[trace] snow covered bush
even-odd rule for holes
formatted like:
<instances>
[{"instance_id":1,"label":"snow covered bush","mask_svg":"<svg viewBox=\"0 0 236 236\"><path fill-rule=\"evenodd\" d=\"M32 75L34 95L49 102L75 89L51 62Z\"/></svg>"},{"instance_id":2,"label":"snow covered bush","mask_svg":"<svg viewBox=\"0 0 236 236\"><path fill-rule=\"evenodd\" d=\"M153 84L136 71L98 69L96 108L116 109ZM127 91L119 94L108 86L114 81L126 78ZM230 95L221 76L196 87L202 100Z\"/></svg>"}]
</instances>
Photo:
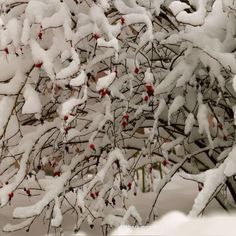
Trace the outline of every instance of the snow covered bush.
<instances>
[{"instance_id":1,"label":"snow covered bush","mask_svg":"<svg viewBox=\"0 0 236 236\"><path fill-rule=\"evenodd\" d=\"M235 56L236 2L225 0L187 0L183 1L161 0L82 0L1 0L0 5L1 9L0 22L0 47L1 51L0 64L0 128L1 150L0 175L0 199L1 207L8 205L20 194L36 199L33 205L15 207L12 217L22 219L20 223L6 225L3 230L8 232L24 228L28 230L38 216L43 216L49 232L54 228L61 232L63 219L68 214L74 214L75 218L74 230L78 231L82 223L89 224L92 228L95 222L99 222L104 228L116 226L126 223L140 225L152 221L159 194L175 173L183 169L182 177L198 182L201 188L189 215L196 216L201 215L209 203L214 197L227 211L236 200L236 184L234 178L236 167L235 127L236 123L236 61ZM149 219L142 219L135 206L127 204L127 198L140 192L155 192L155 197L150 207Z\"/></svg>"}]
</instances>

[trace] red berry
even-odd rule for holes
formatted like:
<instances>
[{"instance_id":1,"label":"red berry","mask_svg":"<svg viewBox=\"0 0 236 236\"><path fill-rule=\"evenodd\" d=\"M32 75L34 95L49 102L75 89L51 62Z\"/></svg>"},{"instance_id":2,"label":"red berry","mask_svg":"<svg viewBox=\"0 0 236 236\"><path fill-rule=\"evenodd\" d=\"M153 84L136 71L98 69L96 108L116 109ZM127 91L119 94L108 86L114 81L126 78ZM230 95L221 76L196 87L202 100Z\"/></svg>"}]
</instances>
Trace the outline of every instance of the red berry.
<instances>
[{"instance_id":1,"label":"red berry","mask_svg":"<svg viewBox=\"0 0 236 236\"><path fill-rule=\"evenodd\" d=\"M109 96L110 93L108 89L104 88L100 90L99 93L101 96L101 97L105 97L108 93Z\"/></svg>"},{"instance_id":2,"label":"red berry","mask_svg":"<svg viewBox=\"0 0 236 236\"><path fill-rule=\"evenodd\" d=\"M120 19L121 21L121 25L124 25L125 23L125 19L122 15Z\"/></svg>"},{"instance_id":3,"label":"red berry","mask_svg":"<svg viewBox=\"0 0 236 236\"><path fill-rule=\"evenodd\" d=\"M123 128L125 128L128 124L128 123L125 119L122 123Z\"/></svg>"},{"instance_id":4,"label":"red berry","mask_svg":"<svg viewBox=\"0 0 236 236\"><path fill-rule=\"evenodd\" d=\"M93 150L95 150L95 145L91 143L90 145L89 143L89 148Z\"/></svg>"},{"instance_id":5,"label":"red berry","mask_svg":"<svg viewBox=\"0 0 236 236\"><path fill-rule=\"evenodd\" d=\"M59 171L57 171L53 173L54 178L56 176L58 176L58 178L61 174L61 172Z\"/></svg>"},{"instance_id":6,"label":"red berry","mask_svg":"<svg viewBox=\"0 0 236 236\"><path fill-rule=\"evenodd\" d=\"M42 68L40 67L44 64L41 62L37 63L35 65L36 68Z\"/></svg>"},{"instance_id":7,"label":"red berry","mask_svg":"<svg viewBox=\"0 0 236 236\"><path fill-rule=\"evenodd\" d=\"M4 48L3 51L7 54L9 54L9 52L8 48Z\"/></svg>"},{"instance_id":8,"label":"red berry","mask_svg":"<svg viewBox=\"0 0 236 236\"><path fill-rule=\"evenodd\" d=\"M135 67L134 72L136 74L140 73L139 72L139 68L137 67Z\"/></svg>"},{"instance_id":9,"label":"red berry","mask_svg":"<svg viewBox=\"0 0 236 236\"><path fill-rule=\"evenodd\" d=\"M168 166L167 165L169 162L166 160L163 160L162 163L164 166Z\"/></svg>"},{"instance_id":10,"label":"red berry","mask_svg":"<svg viewBox=\"0 0 236 236\"><path fill-rule=\"evenodd\" d=\"M99 34L98 33L94 33L93 36L94 39L96 40L100 38Z\"/></svg>"},{"instance_id":11,"label":"red berry","mask_svg":"<svg viewBox=\"0 0 236 236\"><path fill-rule=\"evenodd\" d=\"M127 121L129 120L129 114L127 113L122 117Z\"/></svg>"},{"instance_id":12,"label":"red berry","mask_svg":"<svg viewBox=\"0 0 236 236\"><path fill-rule=\"evenodd\" d=\"M68 116L66 114L64 117L64 121L67 121L68 120Z\"/></svg>"},{"instance_id":13,"label":"red berry","mask_svg":"<svg viewBox=\"0 0 236 236\"><path fill-rule=\"evenodd\" d=\"M38 37L41 41L42 39L42 35L44 34L40 31L38 34Z\"/></svg>"},{"instance_id":14,"label":"red berry","mask_svg":"<svg viewBox=\"0 0 236 236\"><path fill-rule=\"evenodd\" d=\"M150 96L154 95L154 89L152 85L148 84L147 83L146 88L147 94Z\"/></svg>"},{"instance_id":15,"label":"red berry","mask_svg":"<svg viewBox=\"0 0 236 236\"><path fill-rule=\"evenodd\" d=\"M144 101L148 101L149 100L149 96L147 95L144 96Z\"/></svg>"},{"instance_id":16,"label":"red berry","mask_svg":"<svg viewBox=\"0 0 236 236\"><path fill-rule=\"evenodd\" d=\"M66 135L68 132L68 131L72 128L70 127L66 127L64 128Z\"/></svg>"},{"instance_id":17,"label":"red berry","mask_svg":"<svg viewBox=\"0 0 236 236\"><path fill-rule=\"evenodd\" d=\"M11 192L8 194L9 200L9 201L13 198L14 194L15 193Z\"/></svg>"},{"instance_id":18,"label":"red berry","mask_svg":"<svg viewBox=\"0 0 236 236\"><path fill-rule=\"evenodd\" d=\"M26 189L26 194L27 192L28 196L32 196L31 195L30 189Z\"/></svg>"},{"instance_id":19,"label":"red berry","mask_svg":"<svg viewBox=\"0 0 236 236\"><path fill-rule=\"evenodd\" d=\"M91 198L95 199L95 197L94 193L91 192L90 194Z\"/></svg>"},{"instance_id":20,"label":"red berry","mask_svg":"<svg viewBox=\"0 0 236 236\"><path fill-rule=\"evenodd\" d=\"M153 172L152 171L152 167L149 168L149 173Z\"/></svg>"},{"instance_id":21,"label":"red berry","mask_svg":"<svg viewBox=\"0 0 236 236\"><path fill-rule=\"evenodd\" d=\"M55 91L57 91L61 90L61 87L58 85L55 86Z\"/></svg>"},{"instance_id":22,"label":"red berry","mask_svg":"<svg viewBox=\"0 0 236 236\"><path fill-rule=\"evenodd\" d=\"M129 191L131 189L132 183L130 182L129 181L128 186L127 184Z\"/></svg>"}]
</instances>

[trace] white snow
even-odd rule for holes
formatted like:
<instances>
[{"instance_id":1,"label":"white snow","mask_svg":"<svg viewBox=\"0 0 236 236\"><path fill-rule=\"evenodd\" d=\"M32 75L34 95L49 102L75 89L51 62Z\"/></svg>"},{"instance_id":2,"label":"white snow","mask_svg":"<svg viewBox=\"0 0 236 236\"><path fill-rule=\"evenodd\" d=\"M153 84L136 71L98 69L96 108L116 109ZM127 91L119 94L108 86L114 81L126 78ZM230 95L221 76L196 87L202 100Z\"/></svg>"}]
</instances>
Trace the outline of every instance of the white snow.
<instances>
[{"instance_id":1,"label":"white snow","mask_svg":"<svg viewBox=\"0 0 236 236\"><path fill-rule=\"evenodd\" d=\"M22 82L23 84L26 79L26 76L24 75L20 69L16 71L13 77L9 82L1 84L0 88L0 92L1 94L12 95L16 95L20 90L22 86Z\"/></svg>"},{"instance_id":2,"label":"white snow","mask_svg":"<svg viewBox=\"0 0 236 236\"><path fill-rule=\"evenodd\" d=\"M62 103L60 111L59 111L63 118L66 114L67 116L73 109L75 107L84 103L85 101L86 103L87 97L87 86L84 86L83 93L84 93L82 98L76 98L72 97L63 103Z\"/></svg>"},{"instance_id":3,"label":"white snow","mask_svg":"<svg viewBox=\"0 0 236 236\"><path fill-rule=\"evenodd\" d=\"M140 42L139 46L141 47L148 41L153 41L153 28L152 23L148 15L149 14L143 14L132 13L128 14L124 17L125 21L125 25L128 25L140 23L144 23L146 25L147 29L145 33L140 37Z\"/></svg>"},{"instance_id":4,"label":"white snow","mask_svg":"<svg viewBox=\"0 0 236 236\"><path fill-rule=\"evenodd\" d=\"M236 152L236 148L235 145L229 154L228 154L226 166L224 170L224 174L228 177L230 177L236 174L236 157L235 159Z\"/></svg>"},{"instance_id":5,"label":"white snow","mask_svg":"<svg viewBox=\"0 0 236 236\"><path fill-rule=\"evenodd\" d=\"M98 46L102 47L113 48L117 51L115 52L119 52L119 44L117 39L115 38L114 38L109 41L105 41L104 38L99 38L97 41Z\"/></svg>"},{"instance_id":6,"label":"white snow","mask_svg":"<svg viewBox=\"0 0 236 236\"><path fill-rule=\"evenodd\" d=\"M189 134L191 131L193 127L196 122L195 118L194 117L193 113L189 113L185 121L185 128L184 132L185 134Z\"/></svg>"},{"instance_id":7,"label":"white snow","mask_svg":"<svg viewBox=\"0 0 236 236\"><path fill-rule=\"evenodd\" d=\"M30 84L27 84L24 89L23 94L25 101L25 102L22 108L22 114L39 113L41 113L42 107L42 105L40 100L39 95L33 88Z\"/></svg>"},{"instance_id":8,"label":"white snow","mask_svg":"<svg viewBox=\"0 0 236 236\"><path fill-rule=\"evenodd\" d=\"M39 215L48 204L63 191L64 186L67 182L71 174L72 173L68 170L63 173L60 177L51 179L43 179L39 180L41 185L46 191L45 195L36 203L30 206L20 207L15 208L13 214L14 217L19 218L26 218L31 217L37 215ZM60 210L58 206L59 203L55 201L56 207L54 211L55 217L52 223L56 225L61 223L62 217Z\"/></svg>"},{"instance_id":9,"label":"white snow","mask_svg":"<svg viewBox=\"0 0 236 236\"><path fill-rule=\"evenodd\" d=\"M9 20L6 26L7 31L7 35L10 41L12 41L15 48L17 48L20 44L21 29L21 25L20 21L15 18L11 18L13 19Z\"/></svg>"},{"instance_id":10,"label":"white snow","mask_svg":"<svg viewBox=\"0 0 236 236\"><path fill-rule=\"evenodd\" d=\"M162 144L161 149L164 151L168 151L175 147L175 146L179 144L184 140L184 136L179 136L178 138L170 142L166 142Z\"/></svg>"},{"instance_id":11,"label":"white snow","mask_svg":"<svg viewBox=\"0 0 236 236\"><path fill-rule=\"evenodd\" d=\"M70 85L73 86L77 86L77 87L82 85L85 84L87 76L86 75L85 71L83 69L78 76L70 80Z\"/></svg>"},{"instance_id":12,"label":"white snow","mask_svg":"<svg viewBox=\"0 0 236 236\"><path fill-rule=\"evenodd\" d=\"M233 90L234 88L235 94L236 92L236 75L235 75L232 80Z\"/></svg>"},{"instance_id":13,"label":"white snow","mask_svg":"<svg viewBox=\"0 0 236 236\"><path fill-rule=\"evenodd\" d=\"M125 14L138 13L143 14L147 13L144 7L142 7L134 2L133 0L132 3L132 7L128 6L128 4L122 0L115 0L114 3L115 6L120 13Z\"/></svg>"},{"instance_id":14,"label":"white snow","mask_svg":"<svg viewBox=\"0 0 236 236\"><path fill-rule=\"evenodd\" d=\"M111 168L112 165L115 160L117 160L119 161L122 172L125 173L127 172L128 162L126 161L124 156L121 150L117 148L116 149L109 153L109 156L107 161L103 167L96 175L89 184L88 189L85 191L89 192L93 187L96 183L100 181L103 182L104 179L107 173L109 168Z\"/></svg>"},{"instance_id":15,"label":"white snow","mask_svg":"<svg viewBox=\"0 0 236 236\"><path fill-rule=\"evenodd\" d=\"M211 147L214 148L214 147L211 135L209 128L208 115L208 110L207 105L203 104L200 104L198 109L197 118L199 126L199 132L201 135L204 131L206 134Z\"/></svg>"},{"instance_id":16,"label":"white snow","mask_svg":"<svg viewBox=\"0 0 236 236\"><path fill-rule=\"evenodd\" d=\"M55 13L50 16L46 17L42 20L42 28L45 29L51 27L57 27L63 25L65 22L69 24L70 26L71 18L70 20L69 10L67 4L63 3L63 2L61 3L57 1L52 1L52 4L56 4L54 5L54 9Z\"/></svg>"},{"instance_id":17,"label":"white snow","mask_svg":"<svg viewBox=\"0 0 236 236\"><path fill-rule=\"evenodd\" d=\"M176 19L180 22L187 24L193 25L195 26L202 25L204 22L206 14L206 7L205 9L206 2L203 0L199 0L198 3L198 7L197 11L196 11L192 13L187 13L186 11L182 11L177 14Z\"/></svg>"},{"instance_id":18,"label":"white snow","mask_svg":"<svg viewBox=\"0 0 236 236\"><path fill-rule=\"evenodd\" d=\"M32 54L35 64L39 63L43 63L42 66L45 70L50 78L53 80L55 79L55 77L52 60L51 56L49 55L49 51L44 50L35 40L31 39L30 43L31 51L32 49Z\"/></svg>"},{"instance_id":19,"label":"white snow","mask_svg":"<svg viewBox=\"0 0 236 236\"><path fill-rule=\"evenodd\" d=\"M181 60L173 69L173 70L168 73L164 80L162 80L160 84L158 84L155 90L155 94L160 94L169 90L169 89L176 81L179 76L183 74L183 70L184 72L186 68L186 64L185 61ZM174 37L174 41L173 43L176 43L176 37ZM170 39L173 35L169 37ZM164 40L163 43L165 42ZM173 42L169 42L171 43Z\"/></svg>"},{"instance_id":20,"label":"white snow","mask_svg":"<svg viewBox=\"0 0 236 236\"><path fill-rule=\"evenodd\" d=\"M157 109L154 115L154 118L157 119L158 119L161 113L162 113L166 106L166 103L164 99L160 99L158 108Z\"/></svg>"},{"instance_id":21,"label":"white snow","mask_svg":"<svg viewBox=\"0 0 236 236\"><path fill-rule=\"evenodd\" d=\"M106 216L102 223L102 225L103 225L107 224L111 226L115 226L118 227L118 226L127 224L128 222L129 217L131 216L137 221L140 226L142 222L142 220L139 214L134 206L130 206L126 211L123 217L112 215L114 214L108 214L110 215Z\"/></svg>"},{"instance_id":22,"label":"white snow","mask_svg":"<svg viewBox=\"0 0 236 236\"><path fill-rule=\"evenodd\" d=\"M116 72L110 72L112 73L107 72L109 73L105 76L98 79L96 87L96 90L99 91L102 89L107 88L111 85L114 80L116 76Z\"/></svg>"},{"instance_id":23,"label":"white snow","mask_svg":"<svg viewBox=\"0 0 236 236\"><path fill-rule=\"evenodd\" d=\"M4 185L0 190L0 194L1 206L3 206L7 204L9 200L8 194L14 191L17 187L22 182L25 177L26 172L27 162L29 158L30 153L33 147L37 141L41 136L42 135L47 132L50 132L51 129L56 127L56 122L46 122L42 125L37 126L37 129L29 133L24 135L20 142L18 147L19 151L23 153L19 162L19 168L17 173L14 177L14 181L7 185Z\"/></svg>"},{"instance_id":24,"label":"white snow","mask_svg":"<svg viewBox=\"0 0 236 236\"><path fill-rule=\"evenodd\" d=\"M150 68L147 68L146 73L145 71L144 81L147 83L153 83L154 81L154 77L150 70Z\"/></svg>"},{"instance_id":25,"label":"white snow","mask_svg":"<svg viewBox=\"0 0 236 236\"><path fill-rule=\"evenodd\" d=\"M29 43L30 39L30 32L31 28L30 27L30 23L27 17L24 21L23 25L21 38L21 42L26 45Z\"/></svg>"},{"instance_id":26,"label":"white snow","mask_svg":"<svg viewBox=\"0 0 236 236\"><path fill-rule=\"evenodd\" d=\"M226 162L215 169L211 169L199 174L195 175L188 174L183 172L182 176L187 179L193 180L198 182L203 183L203 188L195 199L194 202L192 209L189 213L190 216L198 216L203 213L203 211L211 199L217 192L217 190L221 189L224 184L226 177L224 174L225 164Z\"/></svg>"},{"instance_id":27,"label":"white snow","mask_svg":"<svg viewBox=\"0 0 236 236\"><path fill-rule=\"evenodd\" d=\"M1 99L0 104L0 136L2 136L4 132L4 129L6 129L6 126L10 119L12 111L14 107L15 99L14 99L10 97L5 96Z\"/></svg>"},{"instance_id":28,"label":"white snow","mask_svg":"<svg viewBox=\"0 0 236 236\"><path fill-rule=\"evenodd\" d=\"M53 218L51 220L51 225L54 227L59 227L61 225L63 217L61 212L59 199L57 196L54 201L55 201L55 203L53 211Z\"/></svg>"},{"instance_id":29,"label":"white snow","mask_svg":"<svg viewBox=\"0 0 236 236\"><path fill-rule=\"evenodd\" d=\"M99 0L99 3L102 8L106 11L110 8L110 5L108 0Z\"/></svg>"},{"instance_id":30,"label":"white snow","mask_svg":"<svg viewBox=\"0 0 236 236\"><path fill-rule=\"evenodd\" d=\"M234 226L236 218L235 213L231 216L227 215L215 215L207 217L199 218L192 218L188 217L182 213L177 211L175 212L171 212L162 217L161 219L151 224L150 226L140 227L121 226L112 233L111 236L115 236L118 235L123 236L130 235L163 235L186 236L192 235L195 236L220 236L224 235L231 236L235 235L236 231Z\"/></svg>"},{"instance_id":31,"label":"white snow","mask_svg":"<svg viewBox=\"0 0 236 236\"><path fill-rule=\"evenodd\" d=\"M41 23L44 17L50 14L51 8L46 2L40 1L29 1L25 10L26 17L29 21L31 23Z\"/></svg>"},{"instance_id":32,"label":"white snow","mask_svg":"<svg viewBox=\"0 0 236 236\"><path fill-rule=\"evenodd\" d=\"M9 232L16 231L28 226L32 223L34 218L31 218L27 219L18 224L12 225L13 224L8 224L3 227L3 231L5 232Z\"/></svg>"},{"instance_id":33,"label":"white snow","mask_svg":"<svg viewBox=\"0 0 236 236\"><path fill-rule=\"evenodd\" d=\"M189 5L184 2L174 1L169 5L169 7L173 14L174 15L176 16L177 14L186 9L189 9L190 7Z\"/></svg>"},{"instance_id":34,"label":"white snow","mask_svg":"<svg viewBox=\"0 0 236 236\"><path fill-rule=\"evenodd\" d=\"M56 74L56 78L59 79L64 79L70 76L71 76L77 72L78 72L80 64L80 61L79 56L75 50L74 48L71 49L72 59L73 59L71 63L70 63L68 67L64 68Z\"/></svg>"}]
</instances>

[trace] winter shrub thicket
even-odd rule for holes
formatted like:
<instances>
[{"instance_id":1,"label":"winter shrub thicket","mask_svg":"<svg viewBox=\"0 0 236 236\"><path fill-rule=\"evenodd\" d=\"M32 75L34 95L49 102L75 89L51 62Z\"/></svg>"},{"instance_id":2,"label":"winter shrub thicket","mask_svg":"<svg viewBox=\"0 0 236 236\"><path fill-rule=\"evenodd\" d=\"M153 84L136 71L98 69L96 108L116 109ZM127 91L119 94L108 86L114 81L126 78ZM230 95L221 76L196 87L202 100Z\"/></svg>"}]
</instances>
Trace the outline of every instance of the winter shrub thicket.
<instances>
[{"instance_id":1,"label":"winter shrub thicket","mask_svg":"<svg viewBox=\"0 0 236 236\"><path fill-rule=\"evenodd\" d=\"M145 0L100 0L95 1L87 0L23 0L1 0L0 5L1 10L0 19L0 128L1 150L0 175L0 201L2 207L8 205L20 194L24 194L26 199L38 197L27 206L14 208L13 217L22 219L21 223L9 224L4 227L3 231L14 231L24 228L29 229L37 217L43 216L49 232L54 228L61 233L64 218L68 214L75 215L74 230L78 231L82 223L88 224L92 227L97 220L105 228L127 223L139 225L152 221L159 194L175 173L182 169L181 176L199 183L199 193L190 212L193 217L202 214L210 201L215 197L224 209L229 210L236 199L236 187L234 177L236 171L235 144L236 66L235 52L236 46L236 5L235 1L221 0L187 0L183 1ZM154 192L154 198L149 207L149 219L141 219L137 206L127 204L127 199L142 192Z\"/></svg>"}]
</instances>

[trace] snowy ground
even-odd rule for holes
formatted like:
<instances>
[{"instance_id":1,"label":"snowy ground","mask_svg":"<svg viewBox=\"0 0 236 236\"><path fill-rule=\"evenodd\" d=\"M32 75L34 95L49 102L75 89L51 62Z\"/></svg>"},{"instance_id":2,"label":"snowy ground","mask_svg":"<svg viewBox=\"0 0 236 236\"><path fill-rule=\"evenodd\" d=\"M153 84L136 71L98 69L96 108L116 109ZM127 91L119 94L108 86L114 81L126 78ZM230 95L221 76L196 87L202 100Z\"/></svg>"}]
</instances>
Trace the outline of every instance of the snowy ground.
<instances>
[{"instance_id":1,"label":"snowy ground","mask_svg":"<svg viewBox=\"0 0 236 236\"><path fill-rule=\"evenodd\" d=\"M164 189L160 196L158 201L157 208L154 212L160 217L171 211L180 211L187 214L190 210L198 190L197 184L183 179L177 175L173 179ZM136 206L143 219L143 222L145 222L147 218L149 212L154 198L153 194L148 193L146 194L139 194L131 199L132 204ZM20 195L19 194L14 197L14 201L12 202L12 206L9 206L0 210L0 223L1 229L3 225L9 222L13 222L11 218L12 210L13 207L20 204L25 205L29 205L29 200L33 203L31 199L26 201L26 196ZM2 236L23 236L27 235L32 236L36 236L45 235L47 228L47 223L45 226L40 218L33 225L27 234L24 230L13 233L8 234L0 232ZM65 231L65 236L73 234L70 231L72 227L73 229L74 219L72 215L68 214L63 220L63 227ZM224 212L215 200L208 207L204 215L212 214L214 212ZM102 231L100 227L95 227L92 231L87 225L82 226L82 230L88 233L88 235L95 235L97 236L102 235ZM181 218L185 222L187 218L183 215L177 213L177 218L179 218L182 224ZM168 221L171 222L170 219L169 217ZM195 229L193 225L193 232ZM196 224L202 224L199 222ZM176 222L176 218L174 221ZM135 233L133 232L131 235Z\"/></svg>"},{"instance_id":2,"label":"snowy ground","mask_svg":"<svg viewBox=\"0 0 236 236\"><path fill-rule=\"evenodd\" d=\"M140 235L171 236L190 236L188 235L195 236L235 236L236 234L235 223L236 219L236 215L231 216L227 215L221 215L206 217L191 219L187 217L187 216L180 212L171 212L163 217L158 221L147 227L143 227L135 228L127 226L121 226L113 232L112 236Z\"/></svg>"}]
</instances>

